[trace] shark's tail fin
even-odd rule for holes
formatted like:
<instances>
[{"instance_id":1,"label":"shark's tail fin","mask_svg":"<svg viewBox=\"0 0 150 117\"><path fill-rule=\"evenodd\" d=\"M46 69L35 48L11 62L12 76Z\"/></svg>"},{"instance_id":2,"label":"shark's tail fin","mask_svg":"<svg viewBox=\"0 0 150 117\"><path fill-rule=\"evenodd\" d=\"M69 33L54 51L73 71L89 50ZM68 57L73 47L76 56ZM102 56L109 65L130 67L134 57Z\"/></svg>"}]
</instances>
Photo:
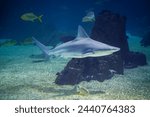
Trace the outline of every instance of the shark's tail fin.
<instances>
[{"instance_id":1,"label":"shark's tail fin","mask_svg":"<svg viewBox=\"0 0 150 117\"><path fill-rule=\"evenodd\" d=\"M49 48L44 45L37 40L33 37L32 36L33 41L40 49L42 51L46 58L49 56Z\"/></svg>"}]
</instances>

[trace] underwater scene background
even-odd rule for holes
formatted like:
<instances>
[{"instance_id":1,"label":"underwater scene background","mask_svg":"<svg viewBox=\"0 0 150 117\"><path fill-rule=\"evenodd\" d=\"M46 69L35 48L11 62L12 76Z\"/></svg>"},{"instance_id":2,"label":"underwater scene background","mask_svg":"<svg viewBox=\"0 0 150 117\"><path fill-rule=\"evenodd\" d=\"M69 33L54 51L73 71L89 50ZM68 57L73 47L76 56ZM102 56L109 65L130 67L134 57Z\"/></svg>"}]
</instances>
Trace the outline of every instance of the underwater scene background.
<instances>
[{"instance_id":1,"label":"underwater scene background","mask_svg":"<svg viewBox=\"0 0 150 117\"><path fill-rule=\"evenodd\" d=\"M149 0L0 0L0 11L1 15L0 22L0 100L9 99L76 99L74 100L83 99L150 99L150 21L150 17L149 13L150 9L150 4ZM69 58L57 57L53 56L47 60L38 47L33 44L32 37L34 37L42 43L50 48L54 48L62 44L72 40L76 37L78 25L81 25L86 31L91 38L109 44L114 43L114 46L119 45L122 52L121 54L113 54L119 57L114 60L122 62L120 63L116 63L120 68L110 69L110 64L115 65L106 61L104 59L112 60L111 55L107 58L97 58ZM96 76L97 72L104 74L102 79ZM131 57L126 57L126 51L130 52ZM97 67L93 61L98 61L100 68ZM114 37L115 34L120 36L110 39L108 37ZM75 67L77 72L71 73ZM119 40L120 38L123 34L123 39ZM74 62L79 62L79 66ZM71 68L71 72L67 70ZM89 14L94 13L94 16ZM126 19L123 21L119 19ZM77 77L78 74L82 76ZM86 20L82 20L86 17ZM121 59L117 59L121 56ZM129 60L133 58L135 60ZM64 78L65 76L65 80L61 80ZM80 70L78 71L78 66Z\"/></svg>"}]
</instances>

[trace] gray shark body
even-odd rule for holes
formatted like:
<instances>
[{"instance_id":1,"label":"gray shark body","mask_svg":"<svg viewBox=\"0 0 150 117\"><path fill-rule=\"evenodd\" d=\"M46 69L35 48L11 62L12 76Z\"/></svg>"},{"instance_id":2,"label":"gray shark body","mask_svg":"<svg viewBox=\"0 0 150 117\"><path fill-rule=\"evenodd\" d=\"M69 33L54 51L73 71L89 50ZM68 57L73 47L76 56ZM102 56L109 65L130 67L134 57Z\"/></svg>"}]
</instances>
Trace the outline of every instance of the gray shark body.
<instances>
[{"instance_id":1,"label":"gray shark body","mask_svg":"<svg viewBox=\"0 0 150 117\"><path fill-rule=\"evenodd\" d=\"M50 55L59 56L65 58L78 58L93 57L97 57L109 55L115 52L121 50L117 47L111 46L94 40L89 37L85 31L80 25L78 28L78 32L77 37L73 40L62 44L57 46L53 49L49 50L46 46L42 44L33 37L33 39L36 44L42 51L46 56L52 56Z\"/></svg>"}]
</instances>

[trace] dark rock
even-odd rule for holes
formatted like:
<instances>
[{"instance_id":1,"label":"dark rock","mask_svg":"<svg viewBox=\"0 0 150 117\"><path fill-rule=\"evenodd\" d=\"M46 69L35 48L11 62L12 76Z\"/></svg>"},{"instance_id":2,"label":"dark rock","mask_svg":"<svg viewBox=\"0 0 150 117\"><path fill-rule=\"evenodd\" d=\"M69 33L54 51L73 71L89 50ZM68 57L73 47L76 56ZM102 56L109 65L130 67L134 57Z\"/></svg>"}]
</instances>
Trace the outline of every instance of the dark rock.
<instances>
[{"instance_id":1,"label":"dark rock","mask_svg":"<svg viewBox=\"0 0 150 117\"><path fill-rule=\"evenodd\" d=\"M129 69L135 68L138 67L136 64L129 62L127 63L125 63L124 68Z\"/></svg>"},{"instance_id":2,"label":"dark rock","mask_svg":"<svg viewBox=\"0 0 150 117\"><path fill-rule=\"evenodd\" d=\"M109 11L103 11L103 12L99 14L99 15L96 19L96 21L91 34L91 38L95 39L96 40L110 45L115 46L120 48L121 58L125 63L125 67L128 68L134 68L140 65L146 65L146 58L144 54L142 53L130 52L127 40L128 37L126 35L125 25L126 23L126 18L123 16L117 15L119 14L114 14ZM148 36L148 33L147 36L145 38L145 43L149 41L150 43L150 32ZM144 40L140 42L143 43L144 43ZM121 66L120 68L122 68Z\"/></svg>"},{"instance_id":3,"label":"dark rock","mask_svg":"<svg viewBox=\"0 0 150 117\"><path fill-rule=\"evenodd\" d=\"M147 32L144 36L142 40L140 42L142 47L143 46L145 47L150 46L150 32Z\"/></svg>"},{"instance_id":4,"label":"dark rock","mask_svg":"<svg viewBox=\"0 0 150 117\"><path fill-rule=\"evenodd\" d=\"M126 56L126 55L129 51L129 49L127 39L125 27L126 21L126 17L118 15L119 14L114 14L109 11L106 11L106 10L101 13L100 13L96 19L95 24L92 31L91 36L91 38L104 43L114 46L119 47L121 50L121 54L123 60Z\"/></svg>"},{"instance_id":5,"label":"dark rock","mask_svg":"<svg viewBox=\"0 0 150 117\"><path fill-rule=\"evenodd\" d=\"M107 56L99 57L99 60L104 60L108 62L109 66L109 70L114 70L115 72L115 73L119 74L123 74L124 73L123 66L123 62L121 58L120 54L118 54L114 53L114 54Z\"/></svg>"},{"instance_id":6,"label":"dark rock","mask_svg":"<svg viewBox=\"0 0 150 117\"><path fill-rule=\"evenodd\" d=\"M130 52L129 50L126 33L125 28L126 18L117 14L114 14L109 11L104 11L98 15L96 19L95 24L92 31L91 36L92 39L105 43L110 45L115 46L120 48L120 51L108 56L107 56L92 58L72 59L67 65L64 69L64 70L59 73L57 73L57 77L55 81L56 84L64 85L68 84L72 85L80 83L81 81L85 81L96 80L101 82L107 79L110 79L113 75L112 71L111 70L115 71L118 74L123 74L124 70L124 64L123 64L125 61L125 67L128 68L133 68L138 66L139 65L145 65L146 63L146 58L144 54L135 52Z\"/></svg>"},{"instance_id":7,"label":"dark rock","mask_svg":"<svg viewBox=\"0 0 150 117\"><path fill-rule=\"evenodd\" d=\"M117 68L120 68L120 64L115 64L121 62L119 56L115 54L112 55L107 56L109 57L104 57L90 58L76 59L72 59L67 65L61 73L57 73L58 76L55 82L57 84L62 84L60 85L68 84L72 85L77 84L82 81L84 81L97 80L101 82L107 79L109 79L113 76L110 70L110 69L114 69L117 73L122 73L124 72L120 69Z\"/></svg>"},{"instance_id":8,"label":"dark rock","mask_svg":"<svg viewBox=\"0 0 150 117\"><path fill-rule=\"evenodd\" d=\"M143 53L137 52L129 52L127 55L125 62L125 63L124 67L130 69L130 68L134 68L138 66L148 65L147 64L146 57Z\"/></svg>"}]
</instances>

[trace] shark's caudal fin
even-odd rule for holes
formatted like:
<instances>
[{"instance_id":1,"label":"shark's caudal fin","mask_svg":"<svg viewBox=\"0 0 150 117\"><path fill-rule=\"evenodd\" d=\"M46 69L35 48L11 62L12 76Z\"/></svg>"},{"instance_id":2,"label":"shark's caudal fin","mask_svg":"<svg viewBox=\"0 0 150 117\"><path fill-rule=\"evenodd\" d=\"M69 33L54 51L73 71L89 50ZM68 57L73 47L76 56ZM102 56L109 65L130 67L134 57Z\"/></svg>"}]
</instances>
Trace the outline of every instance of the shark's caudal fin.
<instances>
[{"instance_id":1,"label":"shark's caudal fin","mask_svg":"<svg viewBox=\"0 0 150 117\"><path fill-rule=\"evenodd\" d=\"M84 38L82 39L86 38L89 38L88 34L86 33L82 26L80 26L79 24L78 29L77 39Z\"/></svg>"},{"instance_id":2,"label":"shark's caudal fin","mask_svg":"<svg viewBox=\"0 0 150 117\"><path fill-rule=\"evenodd\" d=\"M34 43L35 41L35 43L40 49L46 57L48 57L49 49L50 48L48 48L37 40L33 37L32 38Z\"/></svg>"}]
</instances>

